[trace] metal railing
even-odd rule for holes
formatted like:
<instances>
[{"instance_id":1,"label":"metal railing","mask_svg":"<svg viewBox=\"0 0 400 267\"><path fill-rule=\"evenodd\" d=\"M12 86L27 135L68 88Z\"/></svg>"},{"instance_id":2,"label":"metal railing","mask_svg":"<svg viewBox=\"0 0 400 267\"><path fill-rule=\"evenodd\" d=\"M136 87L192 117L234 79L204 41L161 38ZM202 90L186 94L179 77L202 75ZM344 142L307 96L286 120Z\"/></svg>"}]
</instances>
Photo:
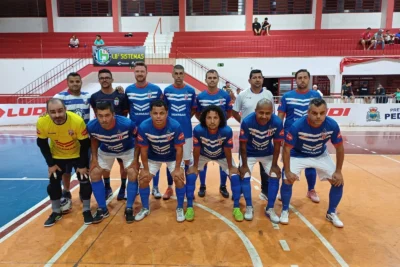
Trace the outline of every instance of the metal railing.
<instances>
[{"instance_id":1,"label":"metal railing","mask_svg":"<svg viewBox=\"0 0 400 267\"><path fill-rule=\"evenodd\" d=\"M159 19L156 26L153 36L153 40L154 54L156 54L156 39L155 37L159 26L160 30L160 34L162 34L162 18L159 18Z\"/></svg>"},{"instance_id":2,"label":"metal railing","mask_svg":"<svg viewBox=\"0 0 400 267\"><path fill-rule=\"evenodd\" d=\"M31 95L33 96L18 97L17 100L17 104L38 104L47 103L45 102L54 96L49 96Z\"/></svg>"},{"instance_id":3,"label":"metal railing","mask_svg":"<svg viewBox=\"0 0 400 267\"><path fill-rule=\"evenodd\" d=\"M390 104L396 103L396 100L391 93L387 95L375 95L361 96L357 95L352 98L347 98L339 96L341 95L335 96L323 96L323 99L329 104L350 104L348 105L355 104L383 104L387 103ZM274 100L275 104L279 104L281 101L282 96L274 96Z\"/></svg>"}]
</instances>

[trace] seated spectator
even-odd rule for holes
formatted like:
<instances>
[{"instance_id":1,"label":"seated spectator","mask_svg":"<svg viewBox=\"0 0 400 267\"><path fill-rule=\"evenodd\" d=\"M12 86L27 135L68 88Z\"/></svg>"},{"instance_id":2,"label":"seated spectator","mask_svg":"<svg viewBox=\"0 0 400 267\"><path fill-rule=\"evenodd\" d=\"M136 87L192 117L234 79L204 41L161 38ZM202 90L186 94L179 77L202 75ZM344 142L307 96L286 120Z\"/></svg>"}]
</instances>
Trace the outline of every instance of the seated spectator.
<instances>
[{"instance_id":1,"label":"seated spectator","mask_svg":"<svg viewBox=\"0 0 400 267\"><path fill-rule=\"evenodd\" d=\"M379 29L379 30L376 34L375 32L374 38L375 42L374 40L374 51L379 43L380 45L381 43L382 49L383 50L384 50L385 44L384 36L383 31L383 29Z\"/></svg>"},{"instance_id":2,"label":"seated spectator","mask_svg":"<svg viewBox=\"0 0 400 267\"><path fill-rule=\"evenodd\" d=\"M394 43L394 34L392 34L391 35L390 30L386 30L386 33L384 35L384 39L386 44L391 45L395 44Z\"/></svg>"},{"instance_id":3,"label":"seated spectator","mask_svg":"<svg viewBox=\"0 0 400 267\"><path fill-rule=\"evenodd\" d=\"M70 40L69 45L70 48L78 48L79 46L79 41L74 34Z\"/></svg>"},{"instance_id":4,"label":"seated spectator","mask_svg":"<svg viewBox=\"0 0 400 267\"><path fill-rule=\"evenodd\" d=\"M397 88L397 90L393 95L394 99L395 97L395 102L398 103L400 103L400 88Z\"/></svg>"},{"instance_id":5,"label":"seated spectator","mask_svg":"<svg viewBox=\"0 0 400 267\"><path fill-rule=\"evenodd\" d=\"M397 32L394 36L394 41L398 43L400 42L400 31L399 29L398 34Z\"/></svg>"},{"instance_id":6,"label":"seated spectator","mask_svg":"<svg viewBox=\"0 0 400 267\"><path fill-rule=\"evenodd\" d=\"M370 94L369 92L368 83L365 82L359 89L357 89L358 94L359 92L360 97L362 97L364 102L364 103L368 104L366 103L371 103L371 99L372 100L370 96L368 95Z\"/></svg>"},{"instance_id":7,"label":"seated spectator","mask_svg":"<svg viewBox=\"0 0 400 267\"><path fill-rule=\"evenodd\" d=\"M101 35L96 35L96 40L94 41L94 45L98 47L104 46L105 44L106 43L102 40Z\"/></svg>"},{"instance_id":8,"label":"seated spectator","mask_svg":"<svg viewBox=\"0 0 400 267\"><path fill-rule=\"evenodd\" d=\"M261 27L260 23L259 23L257 18L255 18L253 24L252 23L252 28L255 36L256 35L260 35L261 33Z\"/></svg>"},{"instance_id":9,"label":"seated spectator","mask_svg":"<svg viewBox=\"0 0 400 267\"><path fill-rule=\"evenodd\" d=\"M361 35L361 39L360 41L362 45L364 50L366 50L366 45L369 45L368 50L372 47L374 43L372 39L370 31L371 29L369 26L366 31Z\"/></svg>"},{"instance_id":10,"label":"seated spectator","mask_svg":"<svg viewBox=\"0 0 400 267\"><path fill-rule=\"evenodd\" d=\"M317 85L314 84L312 88L314 88L312 89L316 91L321 95L319 96L323 97L323 93L319 90Z\"/></svg>"},{"instance_id":11,"label":"seated spectator","mask_svg":"<svg viewBox=\"0 0 400 267\"><path fill-rule=\"evenodd\" d=\"M270 34L269 33L271 26L272 25L268 22L268 18L266 17L262 25L262 34L263 36L267 34L269 36Z\"/></svg>"},{"instance_id":12,"label":"seated spectator","mask_svg":"<svg viewBox=\"0 0 400 267\"><path fill-rule=\"evenodd\" d=\"M350 103L354 103L354 95L351 85L352 87L352 84L349 80L347 83L343 84L342 89L341 95L345 103L347 103L350 98Z\"/></svg>"}]
</instances>

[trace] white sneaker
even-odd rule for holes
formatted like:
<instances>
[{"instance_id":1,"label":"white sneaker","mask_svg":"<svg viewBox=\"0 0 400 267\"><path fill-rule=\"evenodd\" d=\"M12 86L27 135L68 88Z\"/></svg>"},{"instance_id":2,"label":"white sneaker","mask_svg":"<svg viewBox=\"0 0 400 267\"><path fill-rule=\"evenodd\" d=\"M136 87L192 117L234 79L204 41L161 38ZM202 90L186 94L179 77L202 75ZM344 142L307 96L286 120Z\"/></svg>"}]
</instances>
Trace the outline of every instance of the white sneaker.
<instances>
[{"instance_id":1,"label":"white sneaker","mask_svg":"<svg viewBox=\"0 0 400 267\"><path fill-rule=\"evenodd\" d=\"M285 225L289 223L289 211L287 210L283 210L281 214L281 216L279 220L280 223Z\"/></svg>"},{"instance_id":2,"label":"white sneaker","mask_svg":"<svg viewBox=\"0 0 400 267\"><path fill-rule=\"evenodd\" d=\"M162 195L159 190L158 187L154 187L152 190L152 193L151 194L156 198L154 199L159 199L163 196Z\"/></svg>"},{"instance_id":3,"label":"white sneaker","mask_svg":"<svg viewBox=\"0 0 400 267\"><path fill-rule=\"evenodd\" d=\"M140 221L144 219L144 218L150 214L150 210L145 208L142 208L139 212L135 217L135 221Z\"/></svg>"},{"instance_id":4,"label":"white sneaker","mask_svg":"<svg viewBox=\"0 0 400 267\"><path fill-rule=\"evenodd\" d=\"M67 198L62 198L60 202L61 204L61 212L64 214L69 213L72 209L72 203L71 199Z\"/></svg>"},{"instance_id":5,"label":"white sneaker","mask_svg":"<svg viewBox=\"0 0 400 267\"><path fill-rule=\"evenodd\" d=\"M266 216L270 218L271 222L276 223L274 224L278 224L280 221L280 219L275 212L273 208L268 208L270 209L266 209L265 212Z\"/></svg>"},{"instance_id":6,"label":"white sneaker","mask_svg":"<svg viewBox=\"0 0 400 267\"><path fill-rule=\"evenodd\" d=\"M185 221L185 217L183 208L177 208L176 210L177 222L181 222Z\"/></svg>"},{"instance_id":7,"label":"white sneaker","mask_svg":"<svg viewBox=\"0 0 400 267\"><path fill-rule=\"evenodd\" d=\"M252 206L247 206L246 209L244 216L244 219L248 221L249 221L253 220L254 210Z\"/></svg>"},{"instance_id":8,"label":"white sneaker","mask_svg":"<svg viewBox=\"0 0 400 267\"><path fill-rule=\"evenodd\" d=\"M343 228L344 226L343 222L340 220L336 213L329 213L331 214L326 214L326 219L331 222L334 226L339 228Z\"/></svg>"},{"instance_id":9,"label":"white sneaker","mask_svg":"<svg viewBox=\"0 0 400 267\"><path fill-rule=\"evenodd\" d=\"M261 200L265 200L268 201L268 199L267 195L265 195L262 191L259 196L259 197Z\"/></svg>"}]
</instances>

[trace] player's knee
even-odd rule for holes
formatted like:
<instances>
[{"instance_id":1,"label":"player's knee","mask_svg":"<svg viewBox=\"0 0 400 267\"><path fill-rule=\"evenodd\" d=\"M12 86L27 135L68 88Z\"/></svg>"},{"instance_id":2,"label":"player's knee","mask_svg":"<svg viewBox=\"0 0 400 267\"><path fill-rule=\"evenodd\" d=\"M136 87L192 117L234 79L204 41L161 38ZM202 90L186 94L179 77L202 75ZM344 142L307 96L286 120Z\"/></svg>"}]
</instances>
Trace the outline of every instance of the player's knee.
<instances>
[{"instance_id":1,"label":"player's knee","mask_svg":"<svg viewBox=\"0 0 400 267\"><path fill-rule=\"evenodd\" d=\"M62 194L61 181L56 179L51 178L50 181L50 182L47 188L47 192L51 200L56 200L61 199Z\"/></svg>"},{"instance_id":2,"label":"player's knee","mask_svg":"<svg viewBox=\"0 0 400 267\"><path fill-rule=\"evenodd\" d=\"M92 181L95 182L100 181L102 177L103 171L101 169L95 168L90 171L90 176Z\"/></svg>"},{"instance_id":3,"label":"player's knee","mask_svg":"<svg viewBox=\"0 0 400 267\"><path fill-rule=\"evenodd\" d=\"M87 180L82 180L84 181L80 181L80 196L81 196L83 200L89 200L91 198L92 190L91 183Z\"/></svg>"},{"instance_id":4,"label":"player's knee","mask_svg":"<svg viewBox=\"0 0 400 267\"><path fill-rule=\"evenodd\" d=\"M183 181L178 178L174 178L175 187L178 188L183 188L185 184L184 183Z\"/></svg>"},{"instance_id":5,"label":"player's knee","mask_svg":"<svg viewBox=\"0 0 400 267\"><path fill-rule=\"evenodd\" d=\"M239 175L232 175L234 176L230 177L232 187L233 186L241 185L240 184L240 179Z\"/></svg>"},{"instance_id":6,"label":"player's knee","mask_svg":"<svg viewBox=\"0 0 400 267\"><path fill-rule=\"evenodd\" d=\"M141 178L139 182L139 188L143 188L142 189L149 187L150 182L153 176L152 177L152 174L150 178Z\"/></svg>"},{"instance_id":7,"label":"player's knee","mask_svg":"<svg viewBox=\"0 0 400 267\"><path fill-rule=\"evenodd\" d=\"M190 166L190 160L184 160L184 162L186 166Z\"/></svg>"},{"instance_id":8,"label":"player's knee","mask_svg":"<svg viewBox=\"0 0 400 267\"><path fill-rule=\"evenodd\" d=\"M132 168L128 168L126 171L127 176L129 181L133 182L137 180L137 173L134 172L136 171Z\"/></svg>"}]
</instances>

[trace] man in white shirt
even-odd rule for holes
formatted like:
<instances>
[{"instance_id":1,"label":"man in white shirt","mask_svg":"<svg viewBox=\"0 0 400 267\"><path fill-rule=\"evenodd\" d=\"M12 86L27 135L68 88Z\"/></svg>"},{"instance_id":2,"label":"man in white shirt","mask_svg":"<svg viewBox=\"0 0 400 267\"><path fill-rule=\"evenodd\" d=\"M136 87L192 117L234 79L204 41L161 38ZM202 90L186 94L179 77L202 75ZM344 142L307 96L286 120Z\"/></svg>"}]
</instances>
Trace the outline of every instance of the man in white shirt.
<instances>
[{"instance_id":1,"label":"man in white shirt","mask_svg":"<svg viewBox=\"0 0 400 267\"><path fill-rule=\"evenodd\" d=\"M317 85L314 84L312 88L313 88L313 90L318 92L321 96L322 97L323 97L323 93L319 90Z\"/></svg>"},{"instance_id":2,"label":"man in white shirt","mask_svg":"<svg viewBox=\"0 0 400 267\"><path fill-rule=\"evenodd\" d=\"M273 103L274 103L273 95L269 90L263 89L263 84L264 78L261 71L256 69L250 72L249 80L248 80L251 86L250 88L243 91L238 94L233 108L232 114L235 119L239 122L250 114L255 111L258 101L262 99L267 99ZM260 175L262 183L261 184L261 191L260 198L267 199L268 187L268 176L265 171L262 165L260 163Z\"/></svg>"}]
</instances>

